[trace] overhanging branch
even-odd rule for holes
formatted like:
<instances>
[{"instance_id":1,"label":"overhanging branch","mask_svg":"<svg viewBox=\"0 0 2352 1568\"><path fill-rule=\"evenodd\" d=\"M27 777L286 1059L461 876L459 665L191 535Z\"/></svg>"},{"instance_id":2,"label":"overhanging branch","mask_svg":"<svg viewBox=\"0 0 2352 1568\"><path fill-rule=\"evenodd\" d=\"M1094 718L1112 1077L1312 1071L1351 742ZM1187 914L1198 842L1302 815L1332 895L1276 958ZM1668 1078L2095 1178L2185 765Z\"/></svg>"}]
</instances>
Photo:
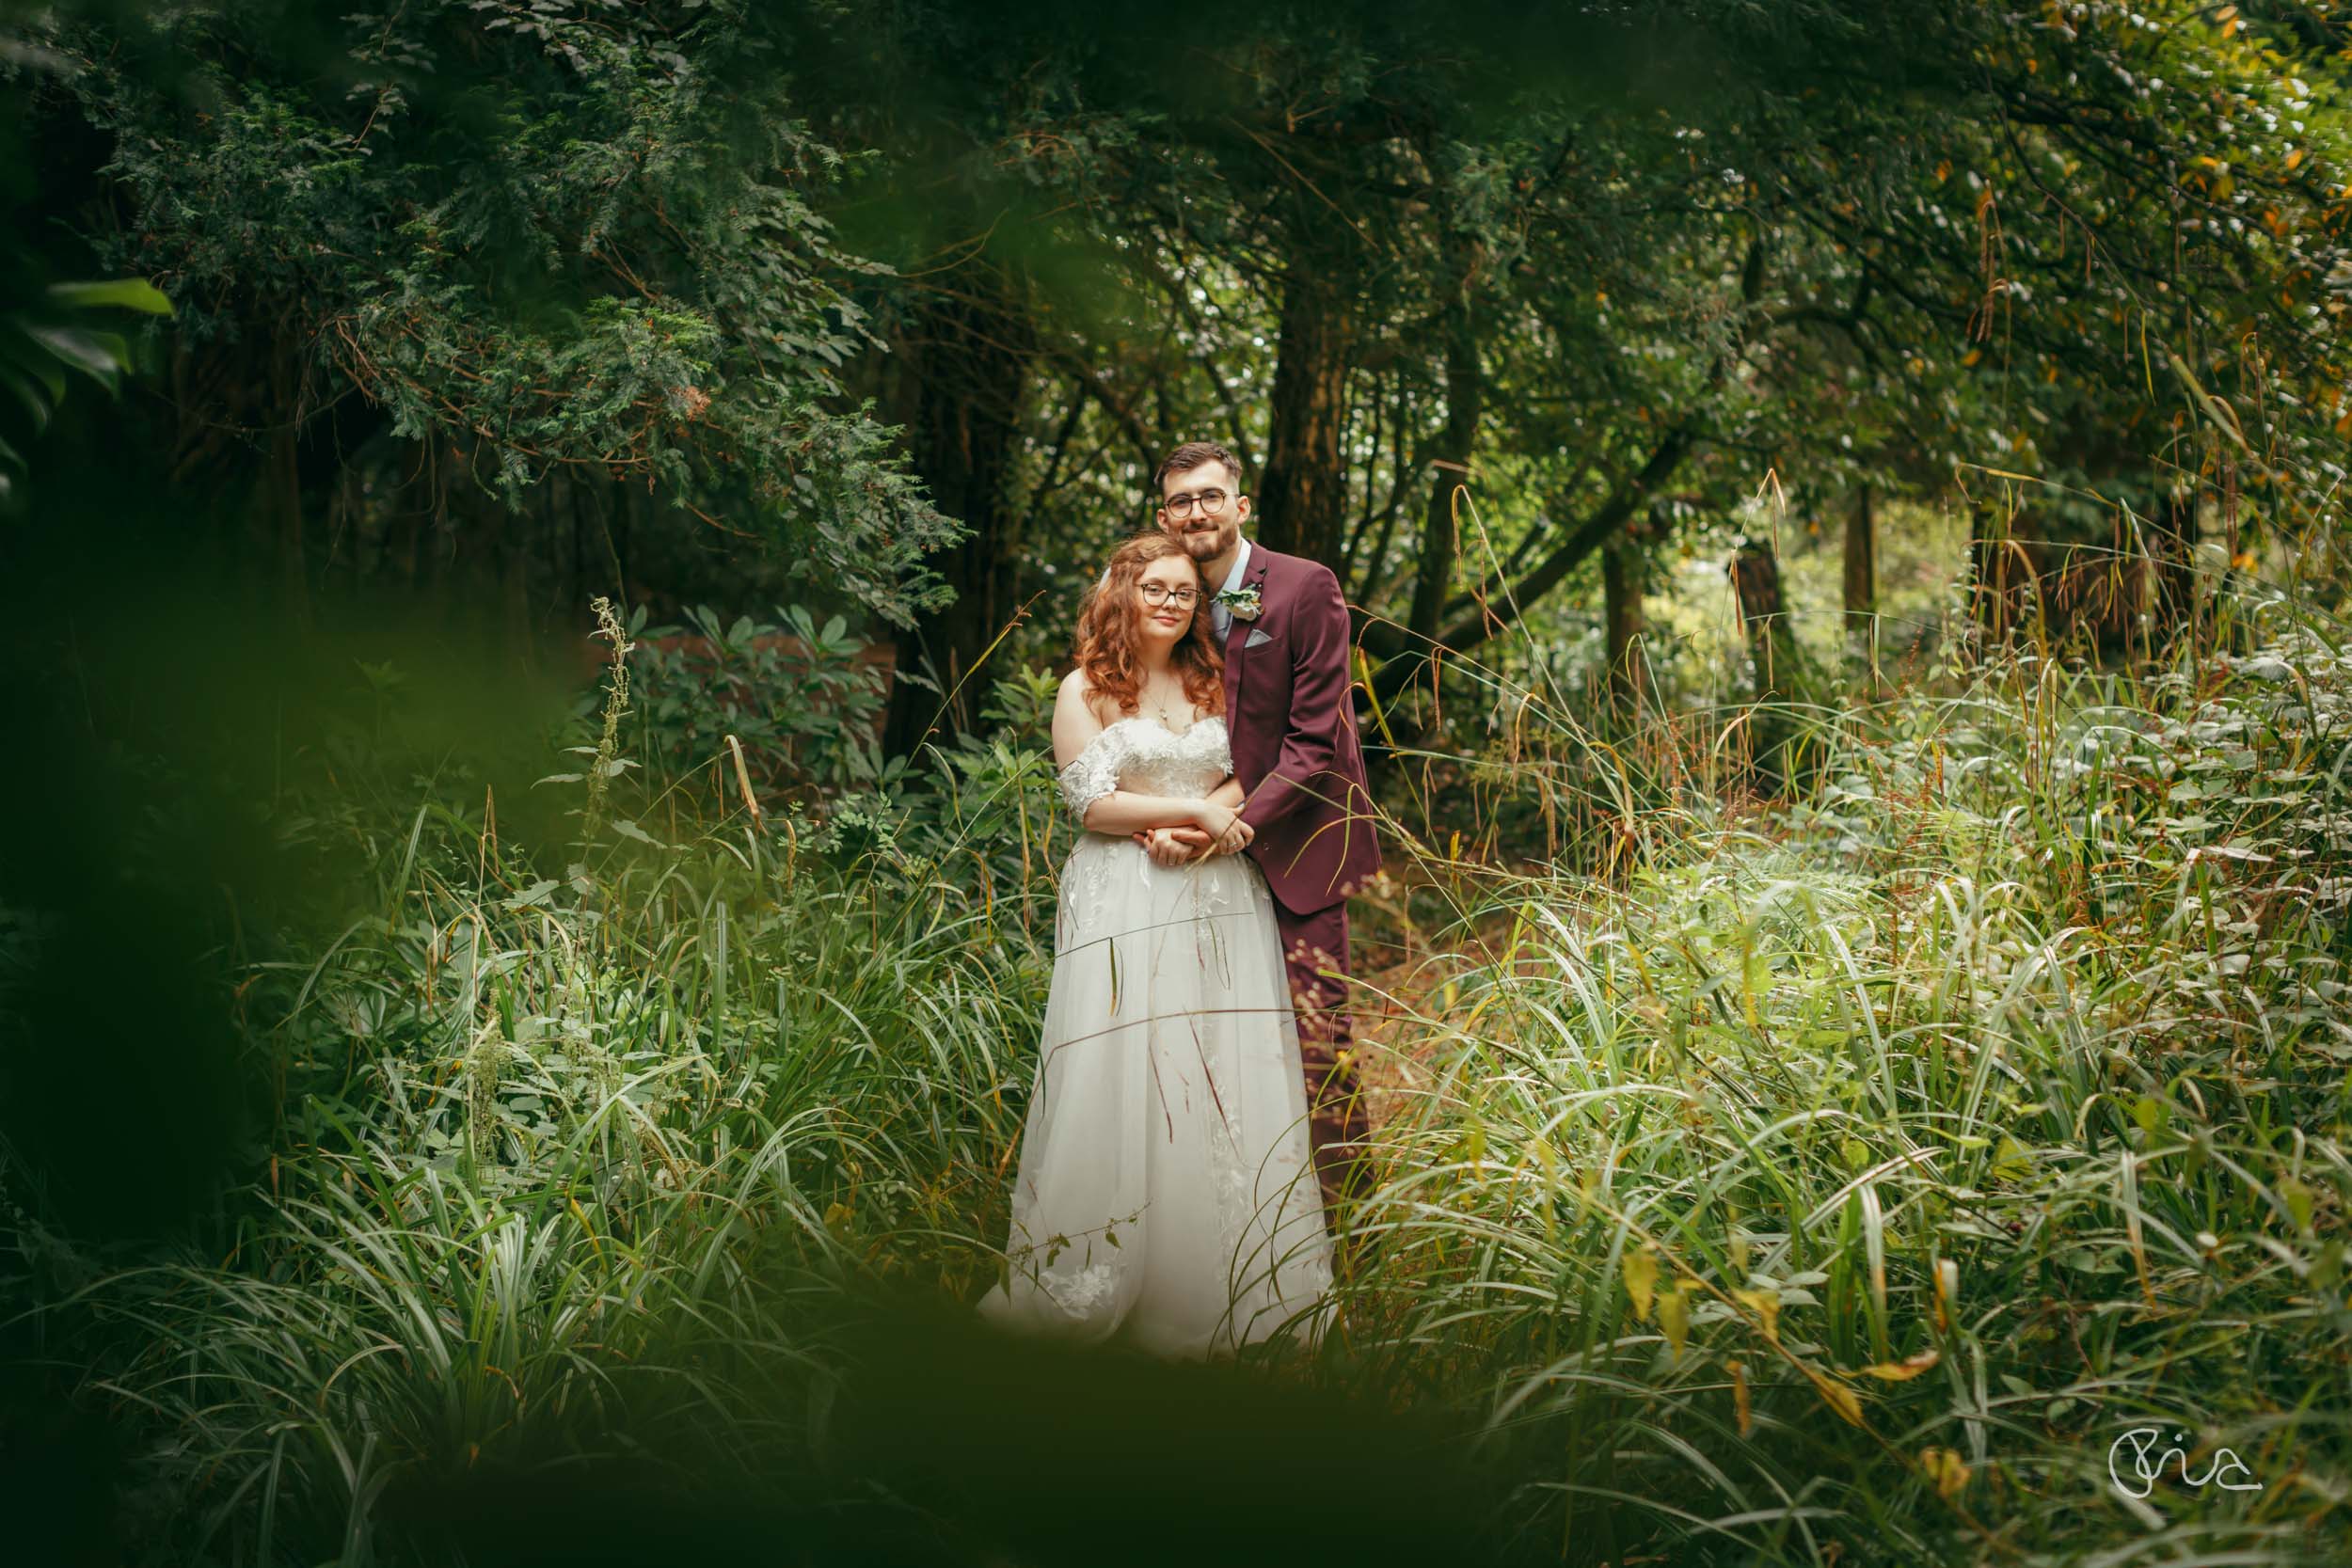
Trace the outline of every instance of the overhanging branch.
<instances>
[{"instance_id":1,"label":"overhanging branch","mask_svg":"<svg viewBox=\"0 0 2352 1568\"><path fill-rule=\"evenodd\" d=\"M1620 487L1546 558L1502 594L1499 602L1486 601L1434 640L1433 647L1458 654L1476 647L1508 627L1624 526L1680 465L1695 444L1695 435L1686 428L1670 431L1639 472ZM1373 690L1379 703L1390 703L1410 684L1426 663L1425 653L1408 649L1409 633L1386 622L1364 625L1361 635L1366 652L1385 658L1373 679Z\"/></svg>"}]
</instances>

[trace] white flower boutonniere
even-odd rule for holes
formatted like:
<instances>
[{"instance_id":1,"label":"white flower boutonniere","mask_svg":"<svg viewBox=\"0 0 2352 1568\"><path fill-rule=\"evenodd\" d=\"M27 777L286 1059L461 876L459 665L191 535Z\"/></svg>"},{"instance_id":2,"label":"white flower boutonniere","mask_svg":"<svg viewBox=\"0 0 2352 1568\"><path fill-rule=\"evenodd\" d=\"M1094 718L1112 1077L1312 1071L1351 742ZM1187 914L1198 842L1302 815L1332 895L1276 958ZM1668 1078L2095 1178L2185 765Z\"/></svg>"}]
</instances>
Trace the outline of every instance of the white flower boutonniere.
<instances>
[{"instance_id":1,"label":"white flower boutonniere","mask_svg":"<svg viewBox=\"0 0 2352 1568\"><path fill-rule=\"evenodd\" d=\"M1236 621L1254 622L1262 612L1259 589L1252 583L1232 591L1220 591L1213 597L1213 603L1224 606Z\"/></svg>"}]
</instances>

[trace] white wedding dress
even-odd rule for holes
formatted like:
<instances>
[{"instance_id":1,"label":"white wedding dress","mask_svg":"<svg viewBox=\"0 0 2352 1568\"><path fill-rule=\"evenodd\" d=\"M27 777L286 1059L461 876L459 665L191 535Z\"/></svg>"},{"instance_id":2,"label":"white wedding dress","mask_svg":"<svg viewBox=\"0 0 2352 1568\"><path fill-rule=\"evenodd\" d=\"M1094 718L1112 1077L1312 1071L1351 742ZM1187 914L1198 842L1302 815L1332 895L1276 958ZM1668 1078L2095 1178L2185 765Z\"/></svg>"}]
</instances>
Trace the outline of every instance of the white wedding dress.
<instances>
[{"instance_id":1,"label":"white wedding dress","mask_svg":"<svg viewBox=\"0 0 2352 1568\"><path fill-rule=\"evenodd\" d=\"M1307 1345L1330 1323L1331 1241L1311 1161L1300 1048L1269 890L1247 855L1216 855L1174 868L1157 866L1131 837L1084 833L1063 868L1051 991L1012 1203L1008 1275L979 1306L989 1321L1087 1342L1116 1341L1172 1358L1225 1355L1286 1330ZM1202 799L1232 770L1224 721L1208 717L1181 734L1134 717L1105 727L1059 775L1064 800L1077 816L1113 788L1156 796Z\"/></svg>"}]
</instances>

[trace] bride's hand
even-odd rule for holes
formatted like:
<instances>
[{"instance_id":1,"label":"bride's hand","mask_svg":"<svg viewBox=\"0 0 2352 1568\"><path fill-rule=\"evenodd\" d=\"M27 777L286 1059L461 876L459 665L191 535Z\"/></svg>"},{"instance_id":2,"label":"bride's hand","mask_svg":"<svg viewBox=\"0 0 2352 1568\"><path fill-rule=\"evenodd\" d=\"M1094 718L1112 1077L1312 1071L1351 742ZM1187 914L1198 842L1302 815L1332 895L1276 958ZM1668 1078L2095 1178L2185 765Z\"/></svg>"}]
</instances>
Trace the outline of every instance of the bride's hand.
<instances>
[{"instance_id":1,"label":"bride's hand","mask_svg":"<svg viewBox=\"0 0 2352 1568\"><path fill-rule=\"evenodd\" d=\"M1166 868L1179 868L1193 858L1197 851L1195 846L1178 837L1179 830L1162 827L1139 832L1134 835L1136 842L1146 849L1148 858L1156 865Z\"/></svg>"},{"instance_id":2,"label":"bride's hand","mask_svg":"<svg viewBox=\"0 0 2352 1568\"><path fill-rule=\"evenodd\" d=\"M1202 801L1195 818L1211 838L1210 853L1238 853L1254 839L1254 829L1233 811L1215 801Z\"/></svg>"},{"instance_id":3,"label":"bride's hand","mask_svg":"<svg viewBox=\"0 0 2352 1568\"><path fill-rule=\"evenodd\" d=\"M1157 831L1167 835L1188 858L1203 858L1210 851L1213 841L1205 830L1197 826L1186 824L1168 827Z\"/></svg>"},{"instance_id":4,"label":"bride's hand","mask_svg":"<svg viewBox=\"0 0 2352 1568\"><path fill-rule=\"evenodd\" d=\"M1132 835L1135 844L1144 848L1153 864L1176 869L1196 859L1204 858L1212 842L1208 833L1200 828L1186 823L1138 831Z\"/></svg>"}]
</instances>

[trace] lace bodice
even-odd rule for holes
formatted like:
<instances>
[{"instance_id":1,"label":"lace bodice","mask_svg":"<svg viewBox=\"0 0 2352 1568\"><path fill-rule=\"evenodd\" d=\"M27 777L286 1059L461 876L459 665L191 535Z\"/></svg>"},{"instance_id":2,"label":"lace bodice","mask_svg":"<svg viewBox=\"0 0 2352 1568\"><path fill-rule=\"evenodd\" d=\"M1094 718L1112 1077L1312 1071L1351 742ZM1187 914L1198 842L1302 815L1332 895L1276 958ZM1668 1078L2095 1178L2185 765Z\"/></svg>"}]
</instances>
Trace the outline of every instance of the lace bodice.
<instances>
[{"instance_id":1,"label":"lace bodice","mask_svg":"<svg viewBox=\"0 0 2352 1568\"><path fill-rule=\"evenodd\" d=\"M1064 801L1081 823L1091 803L1115 790L1180 799L1204 799L1232 769L1228 734L1222 717L1200 719L1181 735L1143 717L1121 718L1100 732L1058 775Z\"/></svg>"}]
</instances>

